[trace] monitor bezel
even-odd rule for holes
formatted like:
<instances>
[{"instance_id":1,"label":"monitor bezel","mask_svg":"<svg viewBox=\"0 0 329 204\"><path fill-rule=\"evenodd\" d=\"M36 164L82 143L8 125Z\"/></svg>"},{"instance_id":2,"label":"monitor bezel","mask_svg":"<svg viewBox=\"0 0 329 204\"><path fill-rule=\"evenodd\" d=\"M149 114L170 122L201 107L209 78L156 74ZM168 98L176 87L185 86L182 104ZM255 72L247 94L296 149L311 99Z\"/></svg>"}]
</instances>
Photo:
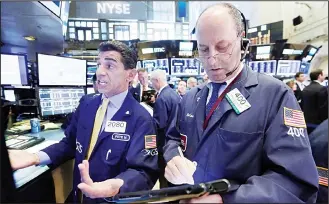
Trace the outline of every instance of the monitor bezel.
<instances>
[{"instance_id":1,"label":"monitor bezel","mask_svg":"<svg viewBox=\"0 0 329 204\"><path fill-rule=\"evenodd\" d=\"M38 87L86 87L87 85L87 60L74 58L65 56L59 56L37 52L36 55L37 74L38 82ZM44 55L52 56L57 57L73 59L78 60L84 60L85 62L85 84L83 85L40 85L39 67L39 54Z\"/></svg>"}]
</instances>

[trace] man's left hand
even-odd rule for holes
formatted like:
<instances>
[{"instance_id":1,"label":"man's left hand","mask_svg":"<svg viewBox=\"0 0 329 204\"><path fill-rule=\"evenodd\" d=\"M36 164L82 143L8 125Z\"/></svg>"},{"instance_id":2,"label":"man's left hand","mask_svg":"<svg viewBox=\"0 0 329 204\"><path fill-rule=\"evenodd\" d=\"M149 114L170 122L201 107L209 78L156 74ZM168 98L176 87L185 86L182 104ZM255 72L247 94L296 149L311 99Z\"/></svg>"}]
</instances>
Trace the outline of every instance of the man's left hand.
<instances>
[{"instance_id":1,"label":"man's left hand","mask_svg":"<svg viewBox=\"0 0 329 204\"><path fill-rule=\"evenodd\" d=\"M210 194L208 193L198 198L188 199L190 200L183 200L179 202L181 203L223 203L222 198L219 194L208 195Z\"/></svg>"},{"instance_id":2,"label":"man's left hand","mask_svg":"<svg viewBox=\"0 0 329 204\"><path fill-rule=\"evenodd\" d=\"M80 171L81 178L81 182L78 186L78 187L82 192L84 195L88 197L93 199L98 198L102 198L111 197L115 195L119 192L121 186L123 185L124 181L120 179L109 179L102 182L93 182L89 174L89 162L85 159L81 164L77 165Z\"/></svg>"}]
</instances>

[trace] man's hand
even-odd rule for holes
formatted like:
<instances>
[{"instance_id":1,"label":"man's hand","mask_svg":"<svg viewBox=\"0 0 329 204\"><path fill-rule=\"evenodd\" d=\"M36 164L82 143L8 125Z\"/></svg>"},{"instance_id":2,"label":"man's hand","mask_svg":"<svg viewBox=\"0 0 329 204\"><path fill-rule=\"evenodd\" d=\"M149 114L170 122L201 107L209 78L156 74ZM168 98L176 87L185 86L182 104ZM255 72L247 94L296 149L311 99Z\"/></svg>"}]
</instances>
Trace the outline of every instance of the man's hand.
<instances>
[{"instance_id":1,"label":"man's hand","mask_svg":"<svg viewBox=\"0 0 329 204\"><path fill-rule=\"evenodd\" d=\"M190 200L183 200L179 202L181 203L223 203L222 198L219 194L208 195L210 194L208 193L198 198L188 199Z\"/></svg>"},{"instance_id":2,"label":"man's hand","mask_svg":"<svg viewBox=\"0 0 329 204\"><path fill-rule=\"evenodd\" d=\"M170 182L177 185L182 184L194 184L193 175L196 169L196 166L189 160L180 156L175 156L168 162L166 167L165 170L165 178Z\"/></svg>"},{"instance_id":3,"label":"man's hand","mask_svg":"<svg viewBox=\"0 0 329 204\"><path fill-rule=\"evenodd\" d=\"M15 170L39 164L39 157L35 154L30 153L26 151L20 150L8 150L9 157L12 168Z\"/></svg>"},{"instance_id":4,"label":"man's hand","mask_svg":"<svg viewBox=\"0 0 329 204\"><path fill-rule=\"evenodd\" d=\"M124 183L123 180L119 179L109 179L102 182L93 182L89 174L89 163L86 159L80 164L78 165L79 171L80 169L81 181L82 183L79 184L78 187L82 192L85 195L93 199L96 198L102 198L111 197L115 195L119 192L120 188Z\"/></svg>"}]
</instances>

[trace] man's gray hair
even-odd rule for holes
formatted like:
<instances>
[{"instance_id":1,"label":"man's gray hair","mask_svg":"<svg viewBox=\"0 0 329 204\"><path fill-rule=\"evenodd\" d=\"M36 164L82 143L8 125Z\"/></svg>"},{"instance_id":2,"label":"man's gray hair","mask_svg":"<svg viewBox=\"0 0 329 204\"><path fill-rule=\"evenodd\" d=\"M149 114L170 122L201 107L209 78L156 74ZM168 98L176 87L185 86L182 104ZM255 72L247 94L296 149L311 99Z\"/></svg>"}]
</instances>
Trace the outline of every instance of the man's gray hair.
<instances>
[{"instance_id":1,"label":"man's gray hair","mask_svg":"<svg viewBox=\"0 0 329 204\"><path fill-rule=\"evenodd\" d=\"M166 83L167 81L166 72L163 70L158 69L153 71L150 73L150 79L157 79L161 81Z\"/></svg>"},{"instance_id":2,"label":"man's gray hair","mask_svg":"<svg viewBox=\"0 0 329 204\"><path fill-rule=\"evenodd\" d=\"M238 35L240 35L244 30L244 24L242 20L242 16L239 10L233 5L229 3L217 3L219 4L212 5L207 8L200 14L195 27L197 27L198 23L199 20L203 13L204 13L210 9L221 8L219 7L228 9L228 13L230 14L233 19L235 23Z\"/></svg>"}]
</instances>

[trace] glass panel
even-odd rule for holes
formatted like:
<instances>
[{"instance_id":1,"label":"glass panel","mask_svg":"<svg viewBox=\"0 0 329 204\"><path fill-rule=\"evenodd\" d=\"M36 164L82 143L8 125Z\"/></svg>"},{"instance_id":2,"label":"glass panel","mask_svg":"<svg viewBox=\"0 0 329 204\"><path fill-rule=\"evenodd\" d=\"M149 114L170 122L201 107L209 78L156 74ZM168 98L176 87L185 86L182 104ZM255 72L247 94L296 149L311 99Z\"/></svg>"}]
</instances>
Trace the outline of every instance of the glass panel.
<instances>
[{"instance_id":1,"label":"glass panel","mask_svg":"<svg viewBox=\"0 0 329 204\"><path fill-rule=\"evenodd\" d=\"M84 31L82 30L78 30L78 40L83 41L85 40L84 35Z\"/></svg>"},{"instance_id":2,"label":"glass panel","mask_svg":"<svg viewBox=\"0 0 329 204\"><path fill-rule=\"evenodd\" d=\"M161 40L167 40L168 36L167 38L167 32L162 32L161 35Z\"/></svg>"},{"instance_id":3,"label":"glass panel","mask_svg":"<svg viewBox=\"0 0 329 204\"><path fill-rule=\"evenodd\" d=\"M69 21L69 25L70 27L74 27L74 21Z\"/></svg>"},{"instance_id":4,"label":"glass panel","mask_svg":"<svg viewBox=\"0 0 329 204\"><path fill-rule=\"evenodd\" d=\"M140 23L140 33L144 33L145 29L145 23Z\"/></svg>"},{"instance_id":5,"label":"glass panel","mask_svg":"<svg viewBox=\"0 0 329 204\"><path fill-rule=\"evenodd\" d=\"M188 36L189 35L188 31L185 31L184 29L183 34L184 35Z\"/></svg>"},{"instance_id":6,"label":"glass panel","mask_svg":"<svg viewBox=\"0 0 329 204\"><path fill-rule=\"evenodd\" d=\"M190 38L187 36L183 36L184 41L185 40L188 40Z\"/></svg>"},{"instance_id":7,"label":"glass panel","mask_svg":"<svg viewBox=\"0 0 329 204\"><path fill-rule=\"evenodd\" d=\"M93 22L93 27L98 27L98 22Z\"/></svg>"},{"instance_id":8,"label":"glass panel","mask_svg":"<svg viewBox=\"0 0 329 204\"><path fill-rule=\"evenodd\" d=\"M130 40L130 35L128 30L126 32L125 30L123 34L124 36L124 40Z\"/></svg>"},{"instance_id":9,"label":"glass panel","mask_svg":"<svg viewBox=\"0 0 329 204\"><path fill-rule=\"evenodd\" d=\"M184 29L188 30L189 28L189 26L187 25L183 25L183 29Z\"/></svg>"},{"instance_id":10,"label":"glass panel","mask_svg":"<svg viewBox=\"0 0 329 204\"><path fill-rule=\"evenodd\" d=\"M135 34L131 33L131 39L137 39L137 34Z\"/></svg>"},{"instance_id":11,"label":"glass panel","mask_svg":"<svg viewBox=\"0 0 329 204\"><path fill-rule=\"evenodd\" d=\"M178 30L179 33L181 30L181 25L180 24L176 24L176 34Z\"/></svg>"},{"instance_id":12,"label":"glass panel","mask_svg":"<svg viewBox=\"0 0 329 204\"><path fill-rule=\"evenodd\" d=\"M152 23L147 23L147 28L154 28L154 24Z\"/></svg>"},{"instance_id":13,"label":"glass panel","mask_svg":"<svg viewBox=\"0 0 329 204\"><path fill-rule=\"evenodd\" d=\"M93 33L98 33L99 32L98 28L93 28Z\"/></svg>"},{"instance_id":14,"label":"glass panel","mask_svg":"<svg viewBox=\"0 0 329 204\"><path fill-rule=\"evenodd\" d=\"M153 34L153 29L147 29L147 34Z\"/></svg>"},{"instance_id":15,"label":"glass panel","mask_svg":"<svg viewBox=\"0 0 329 204\"><path fill-rule=\"evenodd\" d=\"M107 31L106 27L106 23L105 22L101 22L101 31L102 33L106 33L107 32L106 29Z\"/></svg>"},{"instance_id":16,"label":"glass panel","mask_svg":"<svg viewBox=\"0 0 329 204\"><path fill-rule=\"evenodd\" d=\"M81 21L81 27L86 27L86 22L85 21Z\"/></svg>"},{"instance_id":17,"label":"glass panel","mask_svg":"<svg viewBox=\"0 0 329 204\"><path fill-rule=\"evenodd\" d=\"M113 33L113 27L111 28L109 28L109 33Z\"/></svg>"},{"instance_id":18,"label":"glass panel","mask_svg":"<svg viewBox=\"0 0 329 204\"><path fill-rule=\"evenodd\" d=\"M114 23L109 23L109 27L113 27Z\"/></svg>"},{"instance_id":19,"label":"glass panel","mask_svg":"<svg viewBox=\"0 0 329 204\"><path fill-rule=\"evenodd\" d=\"M71 39L75 39L75 33L70 33L69 36Z\"/></svg>"},{"instance_id":20,"label":"glass panel","mask_svg":"<svg viewBox=\"0 0 329 204\"><path fill-rule=\"evenodd\" d=\"M75 33L73 32L75 32L75 28L69 28L69 32Z\"/></svg>"},{"instance_id":21,"label":"glass panel","mask_svg":"<svg viewBox=\"0 0 329 204\"><path fill-rule=\"evenodd\" d=\"M76 27L80 27L80 21L75 21L75 25Z\"/></svg>"},{"instance_id":22,"label":"glass panel","mask_svg":"<svg viewBox=\"0 0 329 204\"><path fill-rule=\"evenodd\" d=\"M147 35L147 40L153 40L153 35L151 34L149 35Z\"/></svg>"},{"instance_id":23,"label":"glass panel","mask_svg":"<svg viewBox=\"0 0 329 204\"><path fill-rule=\"evenodd\" d=\"M87 22L87 27L92 27L92 22Z\"/></svg>"},{"instance_id":24,"label":"glass panel","mask_svg":"<svg viewBox=\"0 0 329 204\"><path fill-rule=\"evenodd\" d=\"M107 34L102 34L102 40L107 40Z\"/></svg>"},{"instance_id":25,"label":"glass panel","mask_svg":"<svg viewBox=\"0 0 329 204\"><path fill-rule=\"evenodd\" d=\"M88 41L92 40L92 34L91 30L86 30L86 40Z\"/></svg>"},{"instance_id":26,"label":"glass panel","mask_svg":"<svg viewBox=\"0 0 329 204\"><path fill-rule=\"evenodd\" d=\"M145 37L145 35L140 35L139 39L140 37L140 40L146 40Z\"/></svg>"},{"instance_id":27,"label":"glass panel","mask_svg":"<svg viewBox=\"0 0 329 204\"><path fill-rule=\"evenodd\" d=\"M160 40L161 38L160 32L155 31L154 34L154 40Z\"/></svg>"},{"instance_id":28,"label":"glass panel","mask_svg":"<svg viewBox=\"0 0 329 204\"><path fill-rule=\"evenodd\" d=\"M99 39L99 34L93 34L93 39Z\"/></svg>"},{"instance_id":29,"label":"glass panel","mask_svg":"<svg viewBox=\"0 0 329 204\"><path fill-rule=\"evenodd\" d=\"M109 39L114 39L114 35L113 34L109 34Z\"/></svg>"}]
</instances>

